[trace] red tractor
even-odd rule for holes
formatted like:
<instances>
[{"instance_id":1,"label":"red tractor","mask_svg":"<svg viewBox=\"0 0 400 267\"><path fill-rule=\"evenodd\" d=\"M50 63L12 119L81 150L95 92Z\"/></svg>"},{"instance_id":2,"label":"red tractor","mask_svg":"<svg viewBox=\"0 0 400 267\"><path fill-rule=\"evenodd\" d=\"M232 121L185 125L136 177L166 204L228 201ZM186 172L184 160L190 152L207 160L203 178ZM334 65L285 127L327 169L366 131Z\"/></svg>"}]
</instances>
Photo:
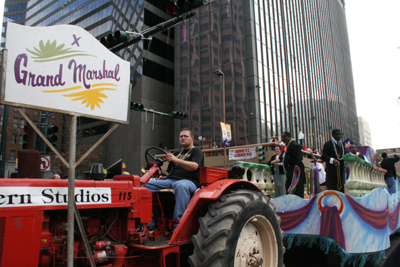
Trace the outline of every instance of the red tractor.
<instances>
[{"instance_id":1,"label":"red tractor","mask_svg":"<svg viewBox=\"0 0 400 267\"><path fill-rule=\"evenodd\" d=\"M173 230L172 215L175 203L174 196L171 192L158 192L153 194L143 186L151 179L160 174L162 162L146 151L146 157L150 155L154 160L154 165L141 177L134 175L117 175L111 180L75 180L75 199L78 212L76 229L80 226L84 228L85 236L76 230L74 238L74 266L105 266L109 267L128 266L236 266L283 266L283 248L279 217L275 214L273 205L269 201L269 197L264 195L254 184L244 180L231 178L233 171L205 167L200 169L200 188L193 196L178 226ZM67 259L67 200L68 180L31 179L0 179L0 262L2 267L29 266L65 266ZM157 217L156 230L148 231L146 224L153 221L153 217Z\"/></svg>"}]
</instances>

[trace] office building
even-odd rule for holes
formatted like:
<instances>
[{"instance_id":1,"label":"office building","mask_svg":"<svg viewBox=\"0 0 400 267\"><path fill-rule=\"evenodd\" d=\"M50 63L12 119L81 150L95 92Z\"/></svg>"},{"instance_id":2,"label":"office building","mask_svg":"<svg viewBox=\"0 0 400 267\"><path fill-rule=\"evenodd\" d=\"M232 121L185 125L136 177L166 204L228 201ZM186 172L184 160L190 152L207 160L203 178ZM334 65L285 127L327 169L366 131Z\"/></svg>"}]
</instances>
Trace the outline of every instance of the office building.
<instances>
[{"instance_id":1,"label":"office building","mask_svg":"<svg viewBox=\"0 0 400 267\"><path fill-rule=\"evenodd\" d=\"M5 0L4 3L4 11L2 28L1 41L1 47L4 48L5 46L6 22L22 23L25 20L27 5L28 0L18 0L20 1Z\"/></svg>"},{"instance_id":2,"label":"office building","mask_svg":"<svg viewBox=\"0 0 400 267\"><path fill-rule=\"evenodd\" d=\"M195 134L221 145L221 133L220 122L224 120L223 109L225 109L226 121L232 128L232 145L241 145L266 142L276 133L280 134L284 131L290 131L295 139L301 130L305 135L304 144L322 149L322 145L331 135L331 130L337 128L342 129L345 138L358 139L358 132L354 90L345 13L344 1L336 0L320 1L316 0L296 1L244 1L233 0L229 1L214 1L209 5L199 8L197 18L191 18L186 25L180 25L176 31L175 46L175 65L175 94L180 96L176 101L176 107L189 114L189 120L181 121L180 128L187 127L194 129ZM222 72L222 77L215 74L216 70ZM225 94L225 102L221 98Z\"/></svg>"},{"instance_id":3,"label":"office building","mask_svg":"<svg viewBox=\"0 0 400 267\"><path fill-rule=\"evenodd\" d=\"M359 144L363 146L371 146L372 148L371 132L368 121L366 121L363 117L359 116L358 119L358 125L360 138L359 140Z\"/></svg>"}]
</instances>

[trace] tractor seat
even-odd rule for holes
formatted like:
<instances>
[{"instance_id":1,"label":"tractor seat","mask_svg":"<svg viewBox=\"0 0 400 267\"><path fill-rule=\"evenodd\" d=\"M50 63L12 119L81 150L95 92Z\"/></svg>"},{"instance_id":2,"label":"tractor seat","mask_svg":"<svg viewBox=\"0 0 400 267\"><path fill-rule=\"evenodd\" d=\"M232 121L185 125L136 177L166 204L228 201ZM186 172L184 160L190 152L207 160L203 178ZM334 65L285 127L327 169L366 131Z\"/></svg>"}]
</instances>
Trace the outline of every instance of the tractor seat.
<instances>
[{"instance_id":1,"label":"tractor seat","mask_svg":"<svg viewBox=\"0 0 400 267\"><path fill-rule=\"evenodd\" d=\"M157 193L173 193L173 189L161 189L157 191L155 192ZM191 193L191 197L198 192L200 188L197 188L195 192L192 194Z\"/></svg>"},{"instance_id":2,"label":"tractor seat","mask_svg":"<svg viewBox=\"0 0 400 267\"><path fill-rule=\"evenodd\" d=\"M167 192L173 193L173 189L161 189L156 192L164 193Z\"/></svg>"}]
</instances>

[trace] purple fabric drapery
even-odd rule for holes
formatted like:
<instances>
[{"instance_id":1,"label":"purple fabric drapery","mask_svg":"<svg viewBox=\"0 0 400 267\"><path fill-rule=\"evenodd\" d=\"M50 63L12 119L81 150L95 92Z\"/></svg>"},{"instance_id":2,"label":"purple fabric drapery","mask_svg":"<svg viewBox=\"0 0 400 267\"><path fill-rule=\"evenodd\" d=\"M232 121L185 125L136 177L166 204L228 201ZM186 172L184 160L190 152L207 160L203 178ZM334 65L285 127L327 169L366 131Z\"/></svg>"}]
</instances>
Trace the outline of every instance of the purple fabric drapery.
<instances>
[{"instance_id":1,"label":"purple fabric drapery","mask_svg":"<svg viewBox=\"0 0 400 267\"><path fill-rule=\"evenodd\" d=\"M366 208L357 202L352 198L350 196L346 195L346 197L350 205L360 218L366 223L372 227L378 230L382 230L386 228L387 227L388 219L388 208L385 209L380 211L377 211Z\"/></svg>"},{"instance_id":2,"label":"purple fabric drapery","mask_svg":"<svg viewBox=\"0 0 400 267\"><path fill-rule=\"evenodd\" d=\"M338 210L336 206L325 206L321 208L320 234L321 235L326 236L331 238L333 239L340 244L340 245L345 251L346 247L344 235L341 218Z\"/></svg>"},{"instance_id":3,"label":"purple fabric drapery","mask_svg":"<svg viewBox=\"0 0 400 267\"><path fill-rule=\"evenodd\" d=\"M314 193L316 194L320 193L319 177L319 173L317 168L314 168L314 186L315 190Z\"/></svg>"},{"instance_id":4,"label":"purple fabric drapery","mask_svg":"<svg viewBox=\"0 0 400 267\"><path fill-rule=\"evenodd\" d=\"M318 197L315 197L311 199L309 203L302 207L296 210L284 212L277 212L277 215L280 216L281 220L281 229L284 231L288 231L293 229L302 223L307 217L313 205L317 198Z\"/></svg>"},{"instance_id":5,"label":"purple fabric drapery","mask_svg":"<svg viewBox=\"0 0 400 267\"><path fill-rule=\"evenodd\" d=\"M389 226L392 231L394 231L396 228L398 223L399 213L400 204L399 202L395 210L391 213L389 213Z\"/></svg>"}]
</instances>

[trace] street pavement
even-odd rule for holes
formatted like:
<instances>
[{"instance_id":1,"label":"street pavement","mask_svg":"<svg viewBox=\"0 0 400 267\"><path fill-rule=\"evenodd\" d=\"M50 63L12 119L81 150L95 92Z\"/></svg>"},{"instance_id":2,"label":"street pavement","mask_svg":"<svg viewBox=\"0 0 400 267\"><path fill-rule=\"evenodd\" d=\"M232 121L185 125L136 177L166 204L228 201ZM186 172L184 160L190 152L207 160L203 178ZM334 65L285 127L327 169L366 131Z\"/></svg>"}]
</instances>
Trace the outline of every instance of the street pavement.
<instances>
[{"instance_id":1,"label":"street pavement","mask_svg":"<svg viewBox=\"0 0 400 267\"><path fill-rule=\"evenodd\" d=\"M338 256L333 253L324 254L319 248L315 246L309 249L304 247L294 247L287 251L284 255L284 263L286 267L340 267L340 260ZM392 251L400 241L400 231L390 237L391 245L385 252L386 256L389 256ZM355 267L381 267L384 263L386 259L382 259L378 266L370 262L363 266L352 266ZM342 267L350 267L349 265L345 265ZM400 267L400 261L398 265Z\"/></svg>"}]
</instances>

